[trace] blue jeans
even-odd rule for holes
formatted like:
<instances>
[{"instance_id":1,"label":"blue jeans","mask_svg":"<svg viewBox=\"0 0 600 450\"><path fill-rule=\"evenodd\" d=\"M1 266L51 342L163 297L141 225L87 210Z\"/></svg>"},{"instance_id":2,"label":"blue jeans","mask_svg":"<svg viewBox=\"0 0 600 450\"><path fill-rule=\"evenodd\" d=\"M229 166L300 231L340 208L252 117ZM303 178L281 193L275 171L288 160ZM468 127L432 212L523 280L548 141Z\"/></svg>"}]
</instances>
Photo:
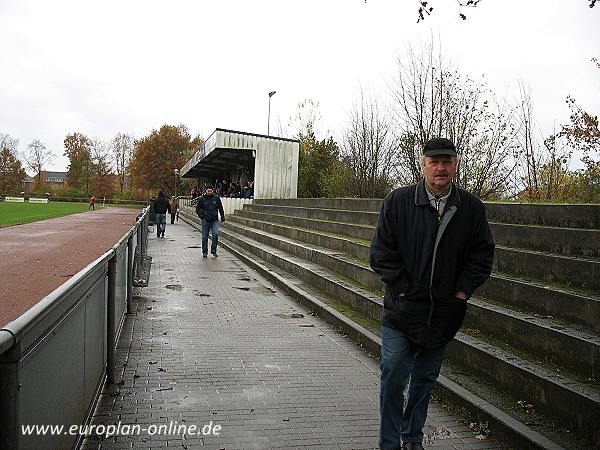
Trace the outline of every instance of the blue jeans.
<instances>
[{"instance_id":1,"label":"blue jeans","mask_svg":"<svg viewBox=\"0 0 600 450\"><path fill-rule=\"evenodd\" d=\"M164 214L157 213L155 216L155 220L157 227L157 236L159 236L165 232L166 228L166 213Z\"/></svg>"},{"instance_id":2,"label":"blue jeans","mask_svg":"<svg viewBox=\"0 0 600 450\"><path fill-rule=\"evenodd\" d=\"M209 231L212 235L211 246L211 253L216 253L217 249L219 233L219 221L217 220L209 222L203 218L202 223L202 253L208 253L208 241Z\"/></svg>"},{"instance_id":3,"label":"blue jeans","mask_svg":"<svg viewBox=\"0 0 600 450\"><path fill-rule=\"evenodd\" d=\"M428 349L415 344L402 332L393 328L382 326L381 367L380 411L381 423L380 428L379 445L380 449L399 449L402 442L422 442L423 436L422 429L425 423L432 387L439 374L446 346L434 349Z\"/></svg>"}]
</instances>

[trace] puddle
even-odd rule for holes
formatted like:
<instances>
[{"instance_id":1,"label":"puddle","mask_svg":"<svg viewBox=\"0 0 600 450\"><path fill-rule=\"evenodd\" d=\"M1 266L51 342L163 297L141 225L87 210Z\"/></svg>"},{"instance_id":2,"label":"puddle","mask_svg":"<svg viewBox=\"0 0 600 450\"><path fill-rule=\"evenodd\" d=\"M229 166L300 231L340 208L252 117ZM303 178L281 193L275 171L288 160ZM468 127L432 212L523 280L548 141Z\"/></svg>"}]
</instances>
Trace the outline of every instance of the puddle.
<instances>
[{"instance_id":1,"label":"puddle","mask_svg":"<svg viewBox=\"0 0 600 450\"><path fill-rule=\"evenodd\" d=\"M257 294L264 295L275 295L275 291L262 285L257 285L259 286L245 287L233 287L236 289L244 291L248 291L253 292Z\"/></svg>"},{"instance_id":2,"label":"puddle","mask_svg":"<svg viewBox=\"0 0 600 450\"><path fill-rule=\"evenodd\" d=\"M179 284L167 284L165 287L168 289L175 290L179 291L183 289L183 286Z\"/></svg>"},{"instance_id":3,"label":"puddle","mask_svg":"<svg viewBox=\"0 0 600 450\"><path fill-rule=\"evenodd\" d=\"M193 295L201 297L211 297L211 295L210 294L201 292L197 290L193 290Z\"/></svg>"},{"instance_id":4,"label":"puddle","mask_svg":"<svg viewBox=\"0 0 600 450\"><path fill-rule=\"evenodd\" d=\"M300 313L292 313L288 314L282 313L277 313L279 314L274 314L275 317L278 317L284 319L291 319L302 318L306 317L302 314Z\"/></svg>"},{"instance_id":5,"label":"puddle","mask_svg":"<svg viewBox=\"0 0 600 450\"><path fill-rule=\"evenodd\" d=\"M249 290L258 294L271 296L269 295L275 295L275 291L272 289L261 285L253 287Z\"/></svg>"}]
</instances>

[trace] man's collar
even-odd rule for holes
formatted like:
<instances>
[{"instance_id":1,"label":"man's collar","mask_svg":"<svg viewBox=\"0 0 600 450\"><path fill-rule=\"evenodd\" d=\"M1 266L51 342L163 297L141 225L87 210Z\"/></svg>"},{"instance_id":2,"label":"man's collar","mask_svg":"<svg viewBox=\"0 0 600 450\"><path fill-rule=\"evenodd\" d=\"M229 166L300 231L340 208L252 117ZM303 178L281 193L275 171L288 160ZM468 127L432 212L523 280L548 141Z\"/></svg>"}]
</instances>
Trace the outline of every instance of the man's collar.
<instances>
[{"instance_id":1,"label":"man's collar","mask_svg":"<svg viewBox=\"0 0 600 450\"><path fill-rule=\"evenodd\" d=\"M415 195L415 206L425 206L430 205L429 195L428 195L425 184L425 180L424 178L416 184ZM451 192L447 202L447 206L455 205L460 208L461 201L458 189L452 181Z\"/></svg>"}]
</instances>

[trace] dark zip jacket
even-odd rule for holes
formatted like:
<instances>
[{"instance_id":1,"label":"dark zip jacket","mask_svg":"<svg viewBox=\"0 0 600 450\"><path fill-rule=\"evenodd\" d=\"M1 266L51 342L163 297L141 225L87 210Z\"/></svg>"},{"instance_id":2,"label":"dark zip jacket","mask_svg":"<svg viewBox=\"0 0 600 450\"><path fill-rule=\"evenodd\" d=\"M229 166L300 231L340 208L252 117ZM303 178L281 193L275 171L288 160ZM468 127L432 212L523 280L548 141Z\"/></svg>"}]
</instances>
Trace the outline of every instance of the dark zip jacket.
<instances>
[{"instance_id":1,"label":"dark zip jacket","mask_svg":"<svg viewBox=\"0 0 600 450\"><path fill-rule=\"evenodd\" d=\"M197 200L196 211L200 219L206 220L209 222L213 222L218 219L218 212L221 216L221 220L225 220L224 212L221 200L218 195L214 194L210 196L206 195L201 196Z\"/></svg>"},{"instance_id":2,"label":"dark zip jacket","mask_svg":"<svg viewBox=\"0 0 600 450\"><path fill-rule=\"evenodd\" d=\"M383 325L393 327L403 332L414 342L428 348L440 347L452 339L462 324L466 312L467 302L454 296L461 290L469 296L490 276L495 247L482 202L472 194L453 185L441 219L431 205L423 180L416 184L396 189L385 198L371 244L370 253L370 264L373 270L380 275L384 285L384 307L381 319Z\"/></svg>"},{"instance_id":3,"label":"dark zip jacket","mask_svg":"<svg viewBox=\"0 0 600 450\"><path fill-rule=\"evenodd\" d=\"M162 196L159 195L156 199L154 205L154 209L156 214L165 214L168 212L166 211L171 212L171 208L169 202L166 197Z\"/></svg>"}]
</instances>

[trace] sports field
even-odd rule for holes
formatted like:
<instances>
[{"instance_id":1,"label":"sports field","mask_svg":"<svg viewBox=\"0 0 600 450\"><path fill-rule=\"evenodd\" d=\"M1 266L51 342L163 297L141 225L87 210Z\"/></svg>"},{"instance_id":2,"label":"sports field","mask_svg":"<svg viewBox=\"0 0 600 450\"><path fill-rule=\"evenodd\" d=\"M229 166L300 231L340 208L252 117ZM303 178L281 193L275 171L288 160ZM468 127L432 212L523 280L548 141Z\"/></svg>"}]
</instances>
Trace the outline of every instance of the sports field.
<instances>
[{"instance_id":1,"label":"sports field","mask_svg":"<svg viewBox=\"0 0 600 450\"><path fill-rule=\"evenodd\" d=\"M11 225L33 222L66 215L87 211L89 205L86 203L62 203L58 202L42 203L14 203L5 201L0 203L0 227Z\"/></svg>"}]
</instances>

